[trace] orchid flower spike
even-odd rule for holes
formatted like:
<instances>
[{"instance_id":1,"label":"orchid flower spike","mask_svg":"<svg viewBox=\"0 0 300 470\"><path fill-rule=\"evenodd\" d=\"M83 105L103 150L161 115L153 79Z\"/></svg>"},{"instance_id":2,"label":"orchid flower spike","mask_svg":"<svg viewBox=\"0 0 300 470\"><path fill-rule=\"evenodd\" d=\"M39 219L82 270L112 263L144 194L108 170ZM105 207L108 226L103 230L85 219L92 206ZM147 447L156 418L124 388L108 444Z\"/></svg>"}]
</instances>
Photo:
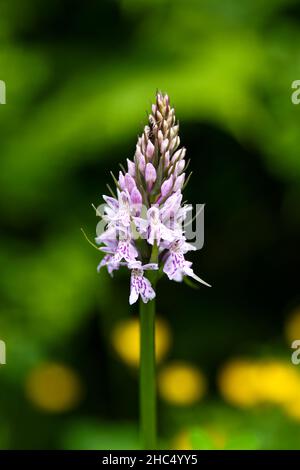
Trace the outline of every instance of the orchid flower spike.
<instances>
[{"instance_id":1,"label":"orchid flower spike","mask_svg":"<svg viewBox=\"0 0 300 470\"><path fill-rule=\"evenodd\" d=\"M189 178L186 172L187 166L185 160L186 148L180 147L179 126L167 95L158 92L149 117L149 121L138 139L133 159L127 159L127 170L122 166L117 179L113 177L117 190L110 196L103 196L105 203L101 216L105 226L101 232L97 231L96 241L104 255L99 265L98 270L105 266L111 275L122 266L127 268L131 273L129 304L134 304L140 297L145 304L155 297L154 287L151 283L153 276L146 272L159 270L171 280L179 282L188 276L205 285L210 286L194 273L191 262L185 259L186 253L196 248L187 242L183 224L190 207L182 203L182 192Z\"/></svg>"}]
</instances>

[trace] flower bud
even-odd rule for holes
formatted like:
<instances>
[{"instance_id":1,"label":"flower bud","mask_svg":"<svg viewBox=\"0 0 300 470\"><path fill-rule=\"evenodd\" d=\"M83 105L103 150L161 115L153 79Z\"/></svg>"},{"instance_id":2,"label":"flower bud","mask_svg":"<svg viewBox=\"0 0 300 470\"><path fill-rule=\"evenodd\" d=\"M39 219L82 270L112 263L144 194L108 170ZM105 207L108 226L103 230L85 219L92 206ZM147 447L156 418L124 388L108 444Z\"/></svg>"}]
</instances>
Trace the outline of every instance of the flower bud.
<instances>
[{"instance_id":1,"label":"flower bud","mask_svg":"<svg viewBox=\"0 0 300 470\"><path fill-rule=\"evenodd\" d=\"M127 158L128 173L133 177L135 177L135 163L128 159Z\"/></svg>"},{"instance_id":2,"label":"flower bud","mask_svg":"<svg viewBox=\"0 0 300 470\"><path fill-rule=\"evenodd\" d=\"M163 97L161 93L158 93L157 95L157 99L156 99L158 107L161 108L163 107Z\"/></svg>"},{"instance_id":3,"label":"flower bud","mask_svg":"<svg viewBox=\"0 0 300 470\"><path fill-rule=\"evenodd\" d=\"M146 152L146 151L148 140L146 133L144 131L144 133L141 139L141 148L144 155Z\"/></svg>"},{"instance_id":4,"label":"flower bud","mask_svg":"<svg viewBox=\"0 0 300 470\"><path fill-rule=\"evenodd\" d=\"M172 157L172 161L183 160L185 158L186 150L184 147L180 149L175 152Z\"/></svg>"},{"instance_id":5,"label":"flower bud","mask_svg":"<svg viewBox=\"0 0 300 470\"><path fill-rule=\"evenodd\" d=\"M151 191L152 188L154 183L155 183L157 175L154 167L151 163L147 163L145 170L145 179L147 186L148 191Z\"/></svg>"},{"instance_id":6,"label":"flower bud","mask_svg":"<svg viewBox=\"0 0 300 470\"><path fill-rule=\"evenodd\" d=\"M132 206L133 205L137 216L140 215L141 211L142 203L142 196L138 189L135 187L134 186L130 196Z\"/></svg>"},{"instance_id":7,"label":"flower bud","mask_svg":"<svg viewBox=\"0 0 300 470\"><path fill-rule=\"evenodd\" d=\"M163 134L161 130L159 130L157 135L159 144L161 147L162 141L163 143Z\"/></svg>"},{"instance_id":8,"label":"flower bud","mask_svg":"<svg viewBox=\"0 0 300 470\"><path fill-rule=\"evenodd\" d=\"M184 183L185 179L185 173L182 173L181 175L176 178L174 185L174 191L178 191L176 190L181 189Z\"/></svg>"},{"instance_id":9,"label":"flower bud","mask_svg":"<svg viewBox=\"0 0 300 470\"><path fill-rule=\"evenodd\" d=\"M143 154L141 152L140 148L137 146L136 154L136 158L139 170L142 174L144 174L146 162L145 164L145 158Z\"/></svg>"},{"instance_id":10,"label":"flower bud","mask_svg":"<svg viewBox=\"0 0 300 470\"><path fill-rule=\"evenodd\" d=\"M178 135L179 126L177 125L175 126L173 126L170 131L170 133L171 139L172 139Z\"/></svg>"},{"instance_id":11,"label":"flower bud","mask_svg":"<svg viewBox=\"0 0 300 470\"><path fill-rule=\"evenodd\" d=\"M175 168L175 173L176 175L180 175L184 169L185 165L185 161L184 160L180 160L176 163Z\"/></svg>"},{"instance_id":12,"label":"flower bud","mask_svg":"<svg viewBox=\"0 0 300 470\"><path fill-rule=\"evenodd\" d=\"M173 126L175 122L175 118L174 115L170 114L169 113L167 120L168 126L171 127Z\"/></svg>"},{"instance_id":13,"label":"flower bud","mask_svg":"<svg viewBox=\"0 0 300 470\"><path fill-rule=\"evenodd\" d=\"M120 170L119 172L119 177L118 182L121 189L122 190L126 189L125 188L125 179L123 174Z\"/></svg>"},{"instance_id":14,"label":"flower bud","mask_svg":"<svg viewBox=\"0 0 300 470\"><path fill-rule=\"evenodd\" d=\"M162 125L163 130L164 134L167 134L168 131L170 126L169 125L167 121L165 120L163 120Z\"/></svg>"},{"instance_id":15,"label":"flower bud","mask_svg":"<svg viewBox=\"0 0 300 470\"><path fill-rule=\"evenodd\" d=\"M164 139L161 145L161 153L163 154L166 150L167 149L169 144L169 140L168 139Z\"/></svg>"},{"instance_id":16,"label":"flower bud","mask_svg":"<svg viewBox=\"0 0 300 470\"><path fill-rule=\"evenodd\" d=\"M172 141L171 146L172 150L176 150L180 144L180 139L178 135L177 137L175 137Z\"/></svg>"},{"instance_id":17,"label":"flower bud","mask_svg":"<svg viewBox=\"0 0 300 470\"><path fill-rule=\"evenodd\" d=\"M128 191L130 195L134 187L136 187L136 184L134 178L128 173L126 173L125 178L125 187Z\"/></svg>"},{"instance_id":18,"label":"flower bud","mask_svg":"<svg viewBox=\"0 0 300 470\"><path fill-rule=\"evenodd\" d=\"M153 156L155 148L152 142L149 140L147 145L146 152L146 156L147 156L149 160L151 160Z\"/></svg>"},{"instance_id":19,"label":"flower bud","mask_svg":"<svg viewBox=\"0 0 300 470\"><path fill-rule=\"evenodd\" d=\"M157 112L157 119L160 123L163 119L163 118L162 114L158 111Z\"/></svg>"},{"instance_id":20,"label":"flower bud","mask_svg":"<svg viewBox=\"0 0 300 470\"><path fill-rule=\"evenodd\" d=\"M164 166L165 170L169 165L170 161L169 151L167 151L164 156Z\"/></svg>"},{"instance_id":21,"label":"flower bud","mask_svg":"<svg viewBox=\"0 0 300 470\"><path fill-rule=\"evenodd\" d=\"M168 179L164 181L161 187L161 197L164 198L169 194L172 189L173 185L173 176L171 175Z\"/></svg>"}]
</instances>

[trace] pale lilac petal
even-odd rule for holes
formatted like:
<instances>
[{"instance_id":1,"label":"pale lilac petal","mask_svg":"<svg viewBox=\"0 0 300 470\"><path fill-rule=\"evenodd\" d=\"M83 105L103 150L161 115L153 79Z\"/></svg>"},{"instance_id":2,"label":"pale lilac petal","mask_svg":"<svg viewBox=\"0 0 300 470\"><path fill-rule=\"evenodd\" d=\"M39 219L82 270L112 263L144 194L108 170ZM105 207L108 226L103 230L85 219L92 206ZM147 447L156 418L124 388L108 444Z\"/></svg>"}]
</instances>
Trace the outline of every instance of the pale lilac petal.
<instances>
[{"instance_id":1,"label":"pale lilac petal","mask_svg":"<svg viewBox=\"0 0 300 470\"><path fill-rule=\"evenodd\" d=\"M95 238L95 241L97 244L104 243L106 244L115 242L117 238L117 235L115 227L110 227L104 232L100 235Z\"/></svg>"},{"instance_id":2,"label":"pale lilac petal","mask_svg":"<svg viewBox=\"0 0 300 470\"><path fill-rule=\"evenodd\" d=\"M182 199L182 195L178 190L177 192L172 194L165 202L161 208L160 210L162 219L165 223L170 220L174 220L175 216L178 212L179 211Z\"/></svg>"},{"instance_id":3,"label":"pale lilac petal","mask_svg":"<svg viewBox=\"0 0 300 470\"><path fill-rule=\"evenodd\" d=\"M158 228L155 229L154 227L150 226L149 228L149 232L147 240L149 244L150 244L153 246L155 242L156 241L158 245L159 245L161 237L160 236L160 232Z\"/></svg>"},{"instance_id":4,"label":"pale lilac petal","mask_svg":"<svg viewBox=\"0 0 300 470\"><path fill-rule=\"evenodd\" d=\"M173 242L177 235L177 234L175 231L168 228L162 223L160 225L160 234L162 239L166 241Z\"/></svg>"},{"instance_id":5,"label":"pale lilac petal","mask_svg":"<svg viewBox=\"0 0 300 470\"><path fill-rule=\"evenodd\" d=\"M133 275L131 275L130 292L129 300L129 304L132 305L137 301L139 296L139 292L137 288L135 280Z\"/></svg>"},{"instance_id":6,"label":"pale lilac petal","mask_svg":"<svg viewBox=\"0 0 300 470\"><path fill-rule=\"evenodd\" d=\"M115 254L112 260L113 263L119 263L121 260L126 259L124 260L128 262L136 260L135 259L138 255L138 253L134 246L128 241L119 241L117 249Z\"/></svg>"},{"instance_id":7,"label":"pale lilac petal","mask_svg":"<svg viewBox=\"0 0 300 470\"><path fill-rule=\"evenodd\" d=\"M129 243L128 258L124 258L127 259L125 260L129 262L129 261L134 259L138 256L138 252L134 245L131 243Z\"/></svg>"},{"instance_id":8,"label":"pale lilac petal","mask_svg":"<svg viewBox=\"0 0 300 470\"><path fill-rule=\"evenodd\" d=\"M173 257L172 254L170 254L167 259L164 265L163 272L167 275L170 280L172 280L176 274L177 271L180 267L175 264L174 263Z\"/></svg>"},{"instance_id":9,"label":"pale lilac petal","mask_svg":"<svg viewBox=\"0 0 300 470\"><path fill-rule=\"evenodd\" d=\"M182 282L183 280L183 272L181 270L177 270L175 274L173 275L172 280L176 282Z\"/></svg>"},{"instance_id":10,"label":"pale lilac petal","mask_svg":"<svg viewBox=\"0 0 300 470\"><path fill-rule=\"evenodd\" d=\"M142 238L146 238L148 226L148 222L147 220L140 217L133 217L133 219L135 223L135 225L139 234Z\"/></svg>"},{"instance_id":11,"label":"pale lilac petal","mask_svg":"<svg viewBox=\"0 0 300 470\"><path fill-rule=\"evenodd\" d=\"M181 247L181 250L184 254L188 252L189 251L195 251L198 249L195 246L189 243L185 242L184 241Z\"/></svg>"},{"instance_id":12,"label":"pale lilac petal","mask_svg":"<svg viewBox=\"0 0 300 470\"><path fill-rule=\"evenodd\" d=\"M106 266L109 274L113 277L113 271L119 268L118 264L111 264L112 256L113 255L105 255L104 257L99 264L97 268L97 271L100 272L101 268L105 266Z\"/></svg>"},{"instance_id":13,"label":"pale lilac petal","mask_svg":"<svg viewBox=\"0 0 300 470\"><path fill-rule=\"evenodd\" d=\"M130 260L128 263L128 267L129 269L142 270L142 264L140 260Z\"/></svg>"},{"instance_id":14,"label":"pale lilac petal","mask_svg":"<svg viewBox=\"0 0 300 470\"><path fill-rule=\"evenodd\" d=\"M147 278L143 277L143 286L141 290L140 289L140 294L143 301L145 303L154 299L156 295L154 290L150 282Z\"/></svg>"},{"instance_id":15,"label":"pale lilac petal","mask_svg":"<svg viewBox=\"0 0 300 470\"><path fill-rule=\"evenodd\" d=\"M103 246L99 248L100 251L104 253L113 254L115 253L115 249L113 249L110 247L107 246Z\"/></svg>"},{"instance_id":16,"label":"pale lilac petal","mask_svg":"<svg viewBox=\"0 0 300 470\"><path fill-rule=\"evenodd\" d=\"M108 205L113 209L118 209L119 205L118 200L114 198L109 196L103 195L103 198Z\"/></svg>"},{"instance_id":17,"label":"pale lilac petal","mask_svg":"<svg viewBox=\"0 0 300 470\"><path fill-rule=\"evenodd\" d=\"M107 263L110 257L107 255L105 256L104 256L102 260L100 262L97 267L97 271L100 272L101 268L107 265Z\"/></svg>"},{"instance_id":18,"label":"pale lilac petal","mask_svg":"<svg viewBox=\"0 0 300 470\"><path fill-rule=\"evenodd\" d=\"M207 283L199 277L194 273L192 268L188 267L185 267L183 270L184 274L190 277L191 277L197 281L207 286L207 287L211 287L211 285Z\"/></svg>"},{"instance_id":19,"label":"pale lilac petal","mask_svg":"<svg viewBox=\"0 0 300 470\"><path fill-rule=\"evenodd\" d=\"M149 263L142 266L143 271L144 270L158 270L159 268L157 263Z\"/></svg>"},{"instance_id":20,"label":"pale lilac petal","mask_svg":"<svg viewBox=\"0 0 300 470\"><path fill-rule=\"evenodd\" d=\"M109 206L107 204L104 209L104 214L103 218L104 220L109 221L114 217L115 217L116 213L117 213L115 209L113 209Z\"/></svg>"}]
</instances>

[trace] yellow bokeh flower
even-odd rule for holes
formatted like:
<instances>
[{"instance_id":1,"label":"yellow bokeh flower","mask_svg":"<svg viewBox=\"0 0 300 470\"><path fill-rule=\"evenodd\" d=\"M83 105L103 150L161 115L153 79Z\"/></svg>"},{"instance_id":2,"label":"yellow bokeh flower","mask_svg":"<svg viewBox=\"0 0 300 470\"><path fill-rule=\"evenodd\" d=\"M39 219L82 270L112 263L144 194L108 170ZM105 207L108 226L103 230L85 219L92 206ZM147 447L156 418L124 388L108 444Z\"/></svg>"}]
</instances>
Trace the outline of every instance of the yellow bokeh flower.
<instances>
[{"instance_id":1,"label":"yellow bokeh flower","mask_svg":"<svg viewBox=\"0 0 300 470\"><path fill-rule=\"evenodd\" d=\"M292 365L279 360L266 360L260 364L260 375L259 390L260 400L263 401L276 404L284 404L292 400L295 394L299 394L300 384L300 377L296 368Z\"/></svg>"},{"instance_id":2,"label":"yellow bokeh flower","mask_svg":"<svg viewBox=\"0 0 300 470\"><path fill-rule=\"evenodd\" d=\"M300 307L294 309L288 318L285 325L285 336L287 340L290 344L295 340L300 339Z\"/></svg>"},{"instance_id":3,"label":"yellow bokeh flower","mask_svg":"<svg viewBox=\"0 0 300 470\"><path fill-rule=\"evenodd\" d=\"M136 317L119 322L112 331L112 342L114 349L123 361L130 366L138 367L139 363L140 345L140 330L139 321ZM155 337L156 359L158 363L165 357L170 347L171 341L171 333L168 325L162 318L157 318L155 328Z\"/></svg>"},{"instance_id":4,"label":"yellow bokeh flower","mask_svg":"<svg viewBox=\"0 0 300 470\"><path fill-rule=\"evenodd\" d=\"M37 407L47 412L51 412L56 413L68 411L77 406L82 396L82 386L79 378L75 371L62 364L52 363L44 363L33 369L29 374L25 383L25 390L28 400Z\"/></svg>"},{"instance_id":5,"label":"yellow bokeh flower","mask_svg":"<svg viewBox=\"0 0 300 470\"><path fill-rule=\"evenodd\" d=\"M242 407L247 407L255 405L258 401L258 393L259 369L255 363L249 360L237 359L227 363L219 375L218 380L220 391L224 398L229 402Z\"/></svg>"},{"instance_id":6,"label":"yellow bokeh flower","mask_svg":"<svg viewBox=\"0 0 300 470\"><path fill-rule=\"evenodd\" d=\"M175 405L190 405L201 399L205 393L206 389L206 379L200 370L191 364L183 362L173 362L162 369L158 377L158 385L159 391L163 399Z\"/></svg>"},{"instance_id":7,"label":"yellow bokeh flower","mask_svg":"<svg viewBox=\"0 0 300 470\"><path fill-rule=\"evenodd\" d=\"M282 405L290 403L300 390L300 375L293 365L276 359L266 359L257 361L243 360L234 360L228 363L220 373L218 382L221 393L226 400L235 405L243 407L249 407L264 403L268 403Z\"/></svg>"}]
</instances>

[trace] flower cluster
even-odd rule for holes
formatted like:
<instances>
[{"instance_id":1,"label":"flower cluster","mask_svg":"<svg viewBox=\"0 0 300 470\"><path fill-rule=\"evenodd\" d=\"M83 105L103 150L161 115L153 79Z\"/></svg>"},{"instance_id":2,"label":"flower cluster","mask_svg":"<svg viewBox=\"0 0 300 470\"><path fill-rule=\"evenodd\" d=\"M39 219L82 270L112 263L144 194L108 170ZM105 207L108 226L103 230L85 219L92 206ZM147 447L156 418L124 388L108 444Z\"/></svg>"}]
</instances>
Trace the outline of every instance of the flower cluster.
<instances>
[{"instance_id":1,"label":"flower cluster","mask_svg":"<svg viewBox=\"0 0 300 470\"><path fill-rule=\"evenodd\" d=\"M101 245L100 250L106 254L97 269L106 266L110 275L121 266L126 266L131 272L131 285L129 301L132 305L140 295L144 303L155 298L155 291L144 271L151 270L162 270L171 280L182 281L184 276L189 276L206 285L193 271L191 262L186 260L184 255L195 247L187 243L182 226L190 207L182 203L182 191L187 181L186 174L185 148L180 148L179 127L176 121L174 109L170 105L168 96L157 92L156 101L149 116L149 123L145 126L142 136L138 138L134 160L127 159L127 171L122 167L118 179L114 178L116 186L116 194L112 191L112 196L103 196L105 203L102 218L106 224L104 232L96 237L96 243Z\"/></svg>"}]
</instances>

